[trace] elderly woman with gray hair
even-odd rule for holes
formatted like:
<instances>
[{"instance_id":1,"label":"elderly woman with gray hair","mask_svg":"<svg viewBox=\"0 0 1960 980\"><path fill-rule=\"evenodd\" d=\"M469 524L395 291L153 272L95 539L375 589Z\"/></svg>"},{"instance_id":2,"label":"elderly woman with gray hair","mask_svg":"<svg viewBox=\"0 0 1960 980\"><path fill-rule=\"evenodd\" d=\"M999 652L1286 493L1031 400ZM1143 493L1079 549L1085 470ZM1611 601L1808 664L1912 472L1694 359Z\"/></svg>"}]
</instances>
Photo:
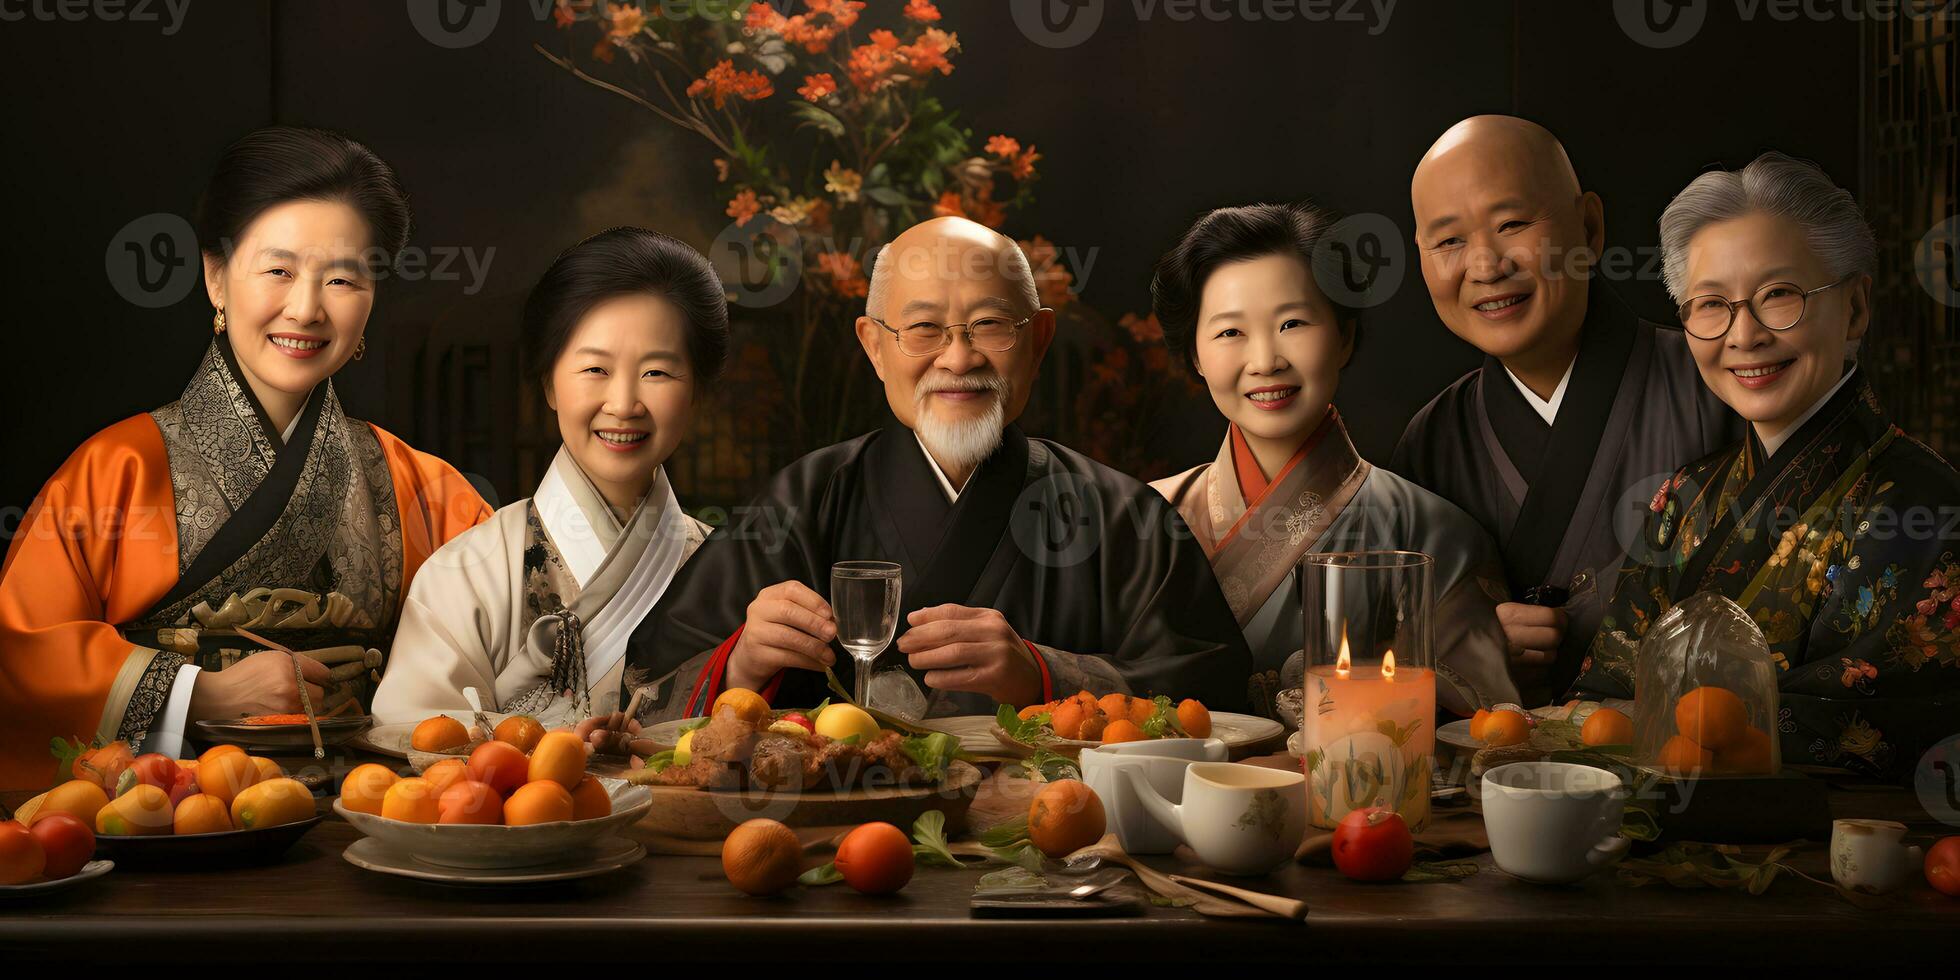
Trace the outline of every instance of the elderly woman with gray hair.
<instances>
[{"instance_id":1,"label":"elderly woman with gray hair","mask_svg":"<svg viewBox=\"0 0 1960 980\"><path fill-rule=\"evenodd\" d=\"M1894 777L1908 772L1928 746L1960 730L1960 473L1889 422L1851 355L1870 324L1876 242L1854 198L1814 165L1772 151L1738 171L1703 173L1671 202L1660 221L1665 275L1704 383L1751 425L1743 442L1685 466L1662 485L1630 553L1573 693L1588 698L1634 696L1633 650L1644 631L1673 605L1703 591L1717 591L1742 607L1761 627L1780 672L1779 744L1783 761Z\"/></svg>"}]
</instances>

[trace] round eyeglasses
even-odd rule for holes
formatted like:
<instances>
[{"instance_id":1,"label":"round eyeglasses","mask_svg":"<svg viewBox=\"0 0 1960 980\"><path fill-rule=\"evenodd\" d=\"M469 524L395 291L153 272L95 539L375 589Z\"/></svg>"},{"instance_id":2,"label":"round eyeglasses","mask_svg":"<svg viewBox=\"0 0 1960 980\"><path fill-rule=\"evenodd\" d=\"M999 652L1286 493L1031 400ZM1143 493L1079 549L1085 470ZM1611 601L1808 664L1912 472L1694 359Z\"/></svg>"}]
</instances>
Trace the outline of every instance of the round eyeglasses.
<instances>
[{"instance_id":1,"label":"round eyeglasses","mask_svg":"<svg viewBox=\"0 0 1960 980\"><path fill-rule=\"evenodd\" d=\"M1681 304L1677 311L1686 332L1699 339L1712 341L1723 339L1732 327L1739 309L1747 307L1760 325L1773 331L1787 331L1802 321L1809 297L1844 284L1854 279L1856 274L1808 291L1793 283L1776 281L1760 288L1748 298L1733 301L1717 294L1706 294L1693 297Z\"/></svg>"},{"instance_id":2,"label":"round eyeglasses","mask_svg":"<svg viewBox=\"0 0 1960 980\"><path fill-rule=\"evenodd\" d=\"M936 354L949 347L956 331L965 331L969 345L976 349L991 352L1004 352L1014 347L1023 329L1035 317L1031 315L1017 321L1001 316L984 316L962 324L941 324L930 321L918 321L896 329L878 317L866 317L896 337L900 351L911 356L927 356Z\"/></svg>"}]
</instances>

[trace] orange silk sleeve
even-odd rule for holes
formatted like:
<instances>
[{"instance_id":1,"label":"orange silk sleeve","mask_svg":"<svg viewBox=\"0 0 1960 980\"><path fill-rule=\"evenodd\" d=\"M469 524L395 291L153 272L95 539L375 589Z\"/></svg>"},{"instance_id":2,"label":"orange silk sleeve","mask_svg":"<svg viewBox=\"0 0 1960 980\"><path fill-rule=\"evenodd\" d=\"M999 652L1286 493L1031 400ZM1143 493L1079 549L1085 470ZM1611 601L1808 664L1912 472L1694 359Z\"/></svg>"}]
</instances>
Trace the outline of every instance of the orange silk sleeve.
<instances>
[{"instance_id":1,"label":"orange silk sleeve","mask_svg":"<svg viewBox=\"0 0 1960 980\"><path fill-rule=\"evenodd\" d=\"M0 571L0 739L0 789L38 789L48 786L56 774L48 743L53 736L92 739L102 731L112 690L130 685L148 665L152 653L125 640L113 624L131 621L149 610L179 578L172 482L162 436L151 418L142 414L105 429L81 445L45 484L16 529ZM127 690L114 707L118 725Z\"/></svg>"},{"instance_id":2,"label":"orange silk sleeve","mask_svg":"<svg viewBox=\"0 0 1960 980\"><path fill-rule=\"evenodd\" d=\"M390 467L403 535L403 556L401 594L404 598L419 566L437 549L459 533L488 519L493 511L473 487L452 465L437 457L414 449L398 438L371 423Z\"/></svg>"}]
</instances>

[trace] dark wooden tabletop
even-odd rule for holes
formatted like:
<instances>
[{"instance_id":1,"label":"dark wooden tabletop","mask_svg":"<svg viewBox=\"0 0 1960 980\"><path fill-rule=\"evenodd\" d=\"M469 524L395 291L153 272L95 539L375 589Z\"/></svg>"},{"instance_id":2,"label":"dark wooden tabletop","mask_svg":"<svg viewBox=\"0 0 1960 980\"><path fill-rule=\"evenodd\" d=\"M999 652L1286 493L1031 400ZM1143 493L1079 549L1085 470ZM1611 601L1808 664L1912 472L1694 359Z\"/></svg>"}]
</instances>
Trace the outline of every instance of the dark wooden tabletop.
<instances>
[{"instance_id":1,"label":"dark wooden tabletop","mask_svg":"<svg viewBox=\"0 0 1960 980\"><path fill-rule=\"evenodd\" d=\"M1960 927L1960 900L1945 898L1916 880L1907 890L1861 908L1829 889L1786 874L1761 897L1728 891L1629 886L1609 872L1568 888L1519 882L1490 866L1461 882L1379 885L1351 883L1330 869L1295 866L1267 879L1239 880L1248 887L1303 898L1312 906L1307 923L1207 918L1185 909L1152 907L1139 917L1086 920L972 918L968 903L980 871L923 867L896 897L866 898L841 885L794 889L778 898L749 898L725 883L716 858L652 855L619 872L580 881L500 889L433 884L362 870L341 857L358 832L331 814L274 865L222 870L116 870L101 878L27 902L0 902L0 961L138 958L159 962L274 960L407 962L463 959L474 962L860 961L978 962L1163 961L1322 963L1332 961L1439 961L1461 964L1672 961L1713 958L1731 961L1864 964L1948 960ZM1914 819L1916 841L1947 828L1927 823L1907 790L1834 792L1836 815ZM1816 843L1791 858L1796 867L1827 881L1823 845ZM1152 865L1204 875L1203 869L1163 857Z\"/></svg>"}]
</instances>

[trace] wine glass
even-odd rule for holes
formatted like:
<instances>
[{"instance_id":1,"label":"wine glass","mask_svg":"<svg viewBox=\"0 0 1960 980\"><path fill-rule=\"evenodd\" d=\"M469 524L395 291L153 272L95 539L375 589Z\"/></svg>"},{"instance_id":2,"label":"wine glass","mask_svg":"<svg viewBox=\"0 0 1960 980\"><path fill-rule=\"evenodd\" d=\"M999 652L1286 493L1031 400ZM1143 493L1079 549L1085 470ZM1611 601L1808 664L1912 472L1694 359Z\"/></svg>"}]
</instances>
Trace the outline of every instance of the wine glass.
<instances>
[{"instance_id":1,"label":"wine glass","mask_svg":"<svg viewBox=\"0 0 1960 980\"><path fill-rule=\"evenodd\" d=\"M890 644L895 633L902 587L901 567L895 563L876 561L846 561L833 564L830 600L836 620L839 643L851 653L855 661L855 702L862 707L868 705L870 681L875 660Z\"/></svg>"}]
</instances>

